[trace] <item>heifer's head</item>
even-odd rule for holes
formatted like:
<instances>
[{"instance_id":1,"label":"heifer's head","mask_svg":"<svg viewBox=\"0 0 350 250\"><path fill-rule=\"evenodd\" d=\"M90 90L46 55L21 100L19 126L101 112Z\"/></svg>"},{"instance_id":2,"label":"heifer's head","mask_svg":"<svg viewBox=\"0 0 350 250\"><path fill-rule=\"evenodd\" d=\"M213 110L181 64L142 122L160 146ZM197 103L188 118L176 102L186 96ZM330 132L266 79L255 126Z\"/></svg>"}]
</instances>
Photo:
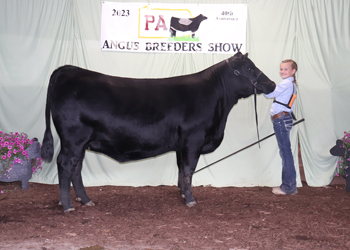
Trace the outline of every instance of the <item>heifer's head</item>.
<instances>
[{"instance_id":1,"label":"heifer's head","mask_svg":"<svg viewBox=\"0 0 350 250\"><path fill-rule=\"evenodd\" d=\"M255 65L248 57L248 52L244 56L240 51L232 57L226 60L226 62L230 68L229 73L231 79L236 77L240 79L242 84L238 91L239 97L247 97L254 93L255 89L257 94L261 94L262 93L267 94L275 90L276 84L267 77L263 72L258 69Z\"/></svg>"}]
</instances>

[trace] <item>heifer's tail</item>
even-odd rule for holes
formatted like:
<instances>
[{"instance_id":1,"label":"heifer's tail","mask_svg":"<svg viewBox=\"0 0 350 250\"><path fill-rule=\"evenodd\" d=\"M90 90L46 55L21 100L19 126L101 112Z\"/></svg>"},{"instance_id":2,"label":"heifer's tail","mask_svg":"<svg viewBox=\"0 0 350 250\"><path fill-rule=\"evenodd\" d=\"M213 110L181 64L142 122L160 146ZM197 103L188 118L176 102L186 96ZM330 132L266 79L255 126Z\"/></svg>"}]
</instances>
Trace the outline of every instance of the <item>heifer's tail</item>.
<instances>
[{"instance_id":1,"label":"heifer's tail","mask_svg":"<svg viewBox=\"0 0 350 250\"><path fill-rule=\"evenodd\" d=\"M55 71L51 76L48 88L45 112L45 116L46 128L44 135L44 137L41 150L41 157L44 161L49 162L51 162L53 158L54 152L54 143L50 125L51 102L51 92L52 86L55 80Z\"/></svg>"}]
</instances>

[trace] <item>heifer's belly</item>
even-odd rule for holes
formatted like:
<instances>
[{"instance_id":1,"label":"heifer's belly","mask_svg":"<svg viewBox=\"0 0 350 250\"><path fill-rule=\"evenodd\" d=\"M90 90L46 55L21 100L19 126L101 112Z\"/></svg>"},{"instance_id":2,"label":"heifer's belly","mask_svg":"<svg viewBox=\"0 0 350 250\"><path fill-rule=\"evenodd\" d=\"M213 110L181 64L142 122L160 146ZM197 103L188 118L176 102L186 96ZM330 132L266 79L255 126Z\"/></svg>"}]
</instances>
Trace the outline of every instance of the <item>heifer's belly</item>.
<instances>
[{"instance_id":1,"label":"heifer's belly","mask_svg":"<svg viewBox=\"0 0 350 250\"><path fill-rule=\"evenodd\" d=\"M125 162L138 160L152 157L163 154L170 151L174 150L172 146L160 143L156 143L152 142L148 143L144 143L136 142L135 140L131 140L127 142L121 143L99 140L101 141L92 141L87 145L87 149L96 152L102 153L120 162Z\"/></svg>"},{"instance_id":2,"label":"heifer's belly","mask_svg":"<svg viewBox=\"0 0 350 250\"><path fill-rule=\"evenodd\" d=\"M205 154L210 153L216 150L220 145L223 139L223 135L221 135L219 136L207 138L206 139L205 143L201 152L201 154Z\"/></svg>"}]
</instances>

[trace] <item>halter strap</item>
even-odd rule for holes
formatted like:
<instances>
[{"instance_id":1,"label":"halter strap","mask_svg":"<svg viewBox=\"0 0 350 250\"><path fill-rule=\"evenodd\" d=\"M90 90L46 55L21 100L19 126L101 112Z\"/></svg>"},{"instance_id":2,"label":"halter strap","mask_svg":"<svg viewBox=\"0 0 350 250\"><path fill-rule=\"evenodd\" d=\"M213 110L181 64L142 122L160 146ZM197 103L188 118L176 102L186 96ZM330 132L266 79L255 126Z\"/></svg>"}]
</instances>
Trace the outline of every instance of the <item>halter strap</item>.
<instances>
[{"instance_id":1,"label":"halter strap","mask_svg":"<svg viewBox=\"0 0 350 250\"><path fill-rule=\"evenodd\" d=\"M258 122L257 105L257 90L256 88L257 80L260 76L262 72L259 69L259 72L255 78L251 79L244 75L237 69L231 66L228 59L225 60L228 66L232 69L234 74L238 77L241 76L245 78L251 82L251 83L254 87L254 104L255 110L256 126L258 141L259 149L260 147L260 139L258 127Z\"/></svg>"}]
</instances>

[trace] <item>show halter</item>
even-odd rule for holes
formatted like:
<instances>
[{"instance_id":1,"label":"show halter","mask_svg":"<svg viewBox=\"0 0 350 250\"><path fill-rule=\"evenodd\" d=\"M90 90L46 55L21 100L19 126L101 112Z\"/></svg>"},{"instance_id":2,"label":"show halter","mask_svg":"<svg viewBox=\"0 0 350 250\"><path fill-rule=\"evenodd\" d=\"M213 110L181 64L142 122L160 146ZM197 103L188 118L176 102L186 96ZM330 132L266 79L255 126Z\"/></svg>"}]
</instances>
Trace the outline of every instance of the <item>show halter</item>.
<instances>
[{"instance_id":1,"label":"show halter","mask_svg":"<svg viewBox=\"0 0 350 250\"><path fill-rule=\"evenodd\" d=\"M241 73L240 71L231 66L228 59L226 59L226 62L228 66L232 69L233 69L233 73L238 77L241 76L245 78L250 81L254 88L254 100L255 114L256 126L258 141L259 149L260 147L260 140L258 127L258 123L257 106L257 89L256 87L258 78L259 78L262 73L263 72L259 70L259 71L256 77L250 78Z\"/></svg>"}]
</instances>

